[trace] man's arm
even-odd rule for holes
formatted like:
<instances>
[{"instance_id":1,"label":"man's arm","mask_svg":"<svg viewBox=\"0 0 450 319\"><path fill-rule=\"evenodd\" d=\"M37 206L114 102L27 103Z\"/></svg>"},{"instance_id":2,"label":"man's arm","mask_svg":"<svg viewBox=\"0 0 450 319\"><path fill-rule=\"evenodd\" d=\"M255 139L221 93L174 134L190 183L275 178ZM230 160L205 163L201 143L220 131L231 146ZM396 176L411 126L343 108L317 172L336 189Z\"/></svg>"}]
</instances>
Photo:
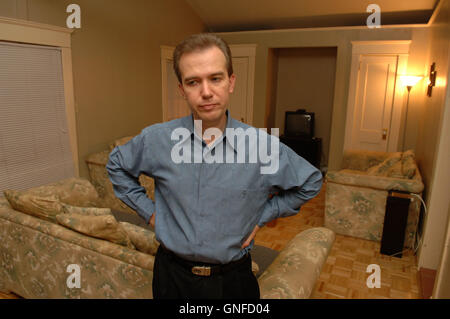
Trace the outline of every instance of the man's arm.
<instances>
[{"instance_id":1,"label":"man's arm","mask_svg":"<svg viewBox=\"0 0 450 319\"><path fill-rule=\"evenodd\" d=\"M277 218L290 216L298 213L301 206L309 200L313 198L320 192L322 185L322 175L320 171L285 145L280 142L279 163L279 169L272 174L267 174L263 175L267 183L278 190L278 194L274 196L266 202L256 226L251 233L242 246L243 249L249 245L256 235L257 231L267 223Z\"/></svg>"},{"instance_id":2,"label":"man's arm","mask_svg":"<svg viewBox=\"0 0 450 319\"><path fill-rule=\"evenodd\" d=\"M268 184L278 190L278 194L269 199L264 208L257 225L261 227L272 220L281 217L285 217L297 214L301 206L308 201L316 196L321 190L323 179L320 171L303 158L299 156L291 149L280 142L279 165L279 169L273 174L267 174L263 176Z\"/></svg>"},{"instance_id":3,"label":"man's arm","mask_svg":"<svg viewBox=\"0 0 450 319\"><path fill-rule=\"evenodd\" d=\"M116 147L110 154L108 162L106 166L116 196L128 206L134 210L149 224L155 208L153 201L147 197L145 188L141 186L138 179L144 169L143 164L145 163L147 168L151 166L150 159L144 158L144 153L145 147L144 132L135 137L125 145Z\"/></svg>"}]
</instances>

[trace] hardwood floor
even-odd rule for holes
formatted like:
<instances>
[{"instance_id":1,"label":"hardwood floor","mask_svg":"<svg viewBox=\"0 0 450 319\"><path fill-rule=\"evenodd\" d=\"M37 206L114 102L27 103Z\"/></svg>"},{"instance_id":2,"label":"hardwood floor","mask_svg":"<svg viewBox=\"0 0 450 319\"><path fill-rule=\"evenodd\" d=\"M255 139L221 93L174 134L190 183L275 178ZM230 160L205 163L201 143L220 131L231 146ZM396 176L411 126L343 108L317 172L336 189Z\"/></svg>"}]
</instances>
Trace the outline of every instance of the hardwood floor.
<instances>
[{"instance_id":1,"label":"hardwood floor","mask_svg":"<svg viewBox=\"0 0 450 319\"><path fill-rule=\"evenodd\" d=\"M419 287L418 280L417 260L412 251L407 249L402 258L391 257L380 254L380 243L336 234L336 239L319 278L314 291L311 297L318 299L377 299L381 298L404 299L415 299L422 298ZM275 227L264 227L257 234L255 243L264 246L280 251L296 234L311 227L324 226L325 184L320 194L301 208L300 213L294 216L278 219ZM366 269L369 264L376 264L380 266L381 272L381 288L368 288L366 284L367 279L373 271L367 273Z\"/></svg>"},{"instance_id":2,"label":"hardwood floor","mask_svg":"<svg viewBox=\"0 0 450 319\"><path fill-rule=\"evenodd\" d=\"M380 254L380 243L336 234L336 239L319 278L314 291L311 297L319 299L376 299L380 298L407 299L415 299L422 298L419 287L418 278L417 261L411 250L407 251L402 258L390 257ZM323 226L324 222L325 184L320 194L301 208L300 213L294 216L278 219L274 227L264 227L258 233L255 240L256 244L268 247L277 250L282 250L289 241L298 233L309 228ZM366 281L370 273L366 272L367 266L371 264L378 264L381 269L381 288L367 288ZM12 294L0 294L0 299L20 298Z\"/></svg>"}]
</instances>

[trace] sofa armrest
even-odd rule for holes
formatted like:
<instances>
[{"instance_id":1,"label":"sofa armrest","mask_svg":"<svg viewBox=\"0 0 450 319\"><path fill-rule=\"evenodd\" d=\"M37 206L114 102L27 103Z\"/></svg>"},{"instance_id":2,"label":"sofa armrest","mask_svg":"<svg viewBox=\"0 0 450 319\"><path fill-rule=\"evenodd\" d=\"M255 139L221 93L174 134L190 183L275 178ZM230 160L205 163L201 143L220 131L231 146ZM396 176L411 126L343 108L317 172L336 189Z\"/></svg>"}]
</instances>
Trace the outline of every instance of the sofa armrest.
<instances>
[{"instance_id":1,"label":"sofa armrest","mask_svg":"<svg viewBox=\"0 0 450 319\"><path fill-rule=\"evenodd\" d=\"M258 279L261 298L266 299L272 298L295 299L304 299L309 298L312 292L335 239L335 233L327 228L321 227L316 227L304 231L294 237L280 253L274 261Z\"/></svg>"},{"instance_id":2,"label":"sofa armrest","mask_svg":"<svg viewBox=\"0 0 450 319\"><path fill-rule=\"evenodd\" d=\"M352 173L347 171L329 171L326 176L326 181L338 184L351 185L361 187L365 187L383 190L393 190L404 191L414 193L420 193L423 191L424 187L419 173L416 173L416 178L412 179L407 179L361 174Z\"/></svg>"},{"instance_id":3,"label":"sofa armrest","mask_svg":"<svg viewBox=\"0 0 450 319\"><path fill-rule=\"evenodd\" d=\"M355 150L345 150L343 156L341 168L344 169L348 169L365 171L369 168L382 162L388 157L390 153L377 151Z\"/></svg>"},{"instance_id":4,"label":"sofa armrest","mask_svg":"<svg viewBox=\"0 0 450 319\"><path fill-rule=\"evenodd\" d=\"M89 155L86 159L86 163L89 164L94 164L103 166L107 166L106 165L109 159L110 150L106 150L104 151L103 151Z\"/></svg>"}]
</instances>

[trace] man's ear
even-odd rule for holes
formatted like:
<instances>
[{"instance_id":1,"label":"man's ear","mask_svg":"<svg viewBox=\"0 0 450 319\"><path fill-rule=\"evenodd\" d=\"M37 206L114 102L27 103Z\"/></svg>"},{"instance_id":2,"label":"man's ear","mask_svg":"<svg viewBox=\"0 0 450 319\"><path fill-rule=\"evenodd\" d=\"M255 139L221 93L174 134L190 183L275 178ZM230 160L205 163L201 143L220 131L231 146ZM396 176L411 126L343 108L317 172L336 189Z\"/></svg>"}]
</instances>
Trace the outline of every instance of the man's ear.
<instances>
[{"instance_id":1,"label":"man's ear","mask_svg":"<svg viewBox=\"0 0 450 319\"><path fill-rule=\"evenodd\" d=\"M230 83L229 92L230 93L232 93L234 90L236 78L236 75L233 73L229 78Z\"/></svg>"},{"instance_id":2,"label":"man's ear","mask_svg":"<svg viewBox=\"0 0 450 319\"><path fill-rule=\"evenodd\" d=\"M178 87L181 95L184 99L186 99L186 95L184 91L184 89L181 83L178 83Z\"/></svg>"}]
</instances>

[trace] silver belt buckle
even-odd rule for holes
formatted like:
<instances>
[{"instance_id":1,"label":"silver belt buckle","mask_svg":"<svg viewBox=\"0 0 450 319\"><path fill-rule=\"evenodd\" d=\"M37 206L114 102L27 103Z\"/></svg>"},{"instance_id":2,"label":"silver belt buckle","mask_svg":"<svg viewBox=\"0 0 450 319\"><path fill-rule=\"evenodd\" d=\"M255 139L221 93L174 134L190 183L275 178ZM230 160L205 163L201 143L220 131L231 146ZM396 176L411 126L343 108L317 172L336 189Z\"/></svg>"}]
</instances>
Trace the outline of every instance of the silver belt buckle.
<instances>
[{"instance_id":1,"label":"silver belt buckle","mask_svg":"<svg viewBox=\"0 0 450 319\"><path fill-rule=\"evenodd\" d=\"M191 269L193 274L201 276L210 276L211 274L211 267L203 266L195 266Z\"/></svg>"}]
</instances>

